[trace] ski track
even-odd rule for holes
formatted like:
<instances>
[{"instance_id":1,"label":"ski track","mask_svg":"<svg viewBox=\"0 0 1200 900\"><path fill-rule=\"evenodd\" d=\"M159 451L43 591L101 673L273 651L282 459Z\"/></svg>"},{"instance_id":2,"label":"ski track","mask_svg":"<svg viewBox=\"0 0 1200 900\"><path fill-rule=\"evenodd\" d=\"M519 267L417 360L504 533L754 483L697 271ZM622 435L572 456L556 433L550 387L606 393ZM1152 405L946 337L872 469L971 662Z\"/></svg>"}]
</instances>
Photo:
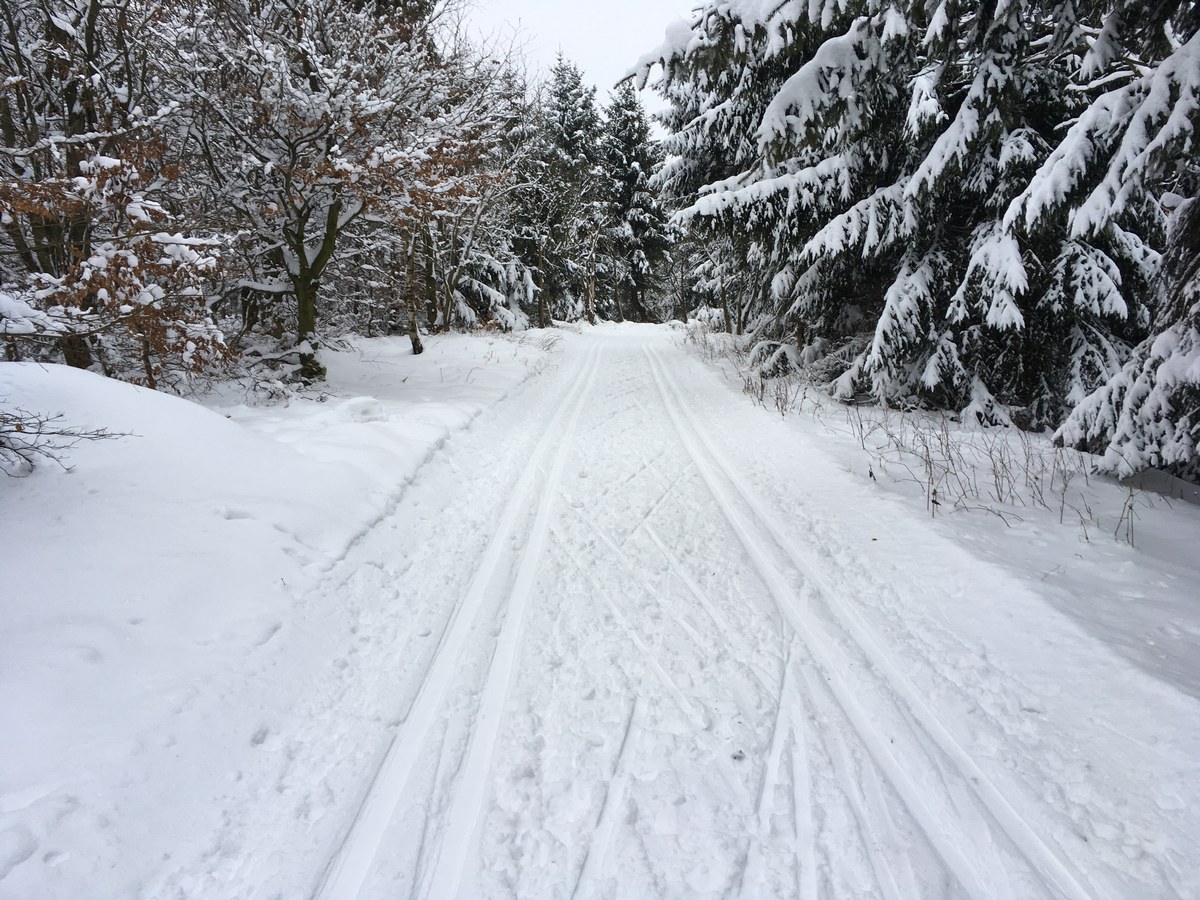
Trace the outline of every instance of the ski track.
<instances>
[{"instance_id":1,"label":"ski track","mask_svg":"<svg viewBox=\"0 0 1200 900\"><path fill-rule=\"evenodd\" d=\"M595 580L586 564L566 550L564 551L576 566L580 576L592 584L597 594L603 596L606 606L631 642L638 650L646 664L652 669L662 685L672 696L679 709L697 729L706 730L712 726L709 718L692 703L658 658L655 652L640 633L630 619ZM642 581L641 585L647 597L656 598L656 593L650 585Z\"/></svg>"},{"instance_id":2,"label":"ski track","mask_svg":"<svg viewBox=\"0 0 1200 900\"><path fill-rule=\"evenodd\" d=\"M909 681L883 653L845 603L839 603L835 591L800 554L784 532L707 440L672 383L654 348L644 348L656 384L680 437L781 610L824 674L831 693L861 739L962 888L977 898L994 897L997 887L994 877L1003 875L1006 867L996 866L987 875L977 869L978 846L969 848L959 845L952 825L963 818L950 797L935 809L930 806L927 788L908 775L904 765L888 747L889 742L871 725L871 718L855 698L855 691L848 684L844 663L816 620L802 613L780 571L762 548L773 543L792 564L821 587L827 609L881 677L883 692L891 694L913 714L914 722L959 771L962 785L979 801L977 815L988 815L1054 891L1073 900L1085 900L1097 894L1022 818L923 701ZM738 513L731 494L748 510L750 518Z\"/></svg>"},{"instance_id":3,"label":"ski track","mask_svg":"<svg viewBox=\"0 0 1200 900\"><path fill-rule=\"evenodd\" d=\"M464 765L447 818L441 829L442 848L426 897L457 897L470 852L477 846L482 807L488 795L491 762L497 735L514 677L523 635L523 624L550 527L550 520L568 450L571 446L580 416L594 388L600 355L597 349L587 367L583 386L571 392L577 394L564 434L559 440L550 469L540 490L534 522L523 549L512 586L507 592L507 609L479 704L479 710ZM552 426L546 436L553 436L557 429Z\"/></svg>"},{"instance_id":4,"label":"ski track","mask_svg":"<svg viewBox=\"0 0 1200 900\"><path fill-rule=\"evenodd\" d=\"M524 460L498 446L497 482L511 485L497 512L478 512L471 521L495 524L478 553L449 555L454 577L429 568L437 553L395 561L363 558L386 551L390 517L410 516L409 500L400 501L324 573L324 590L343 598L355 627L369 634L369 667L339 692L376 692L396 715L363 734L373 743L351 748L353 727L339 722L329 743L350 757L360 793L352 802L331 795L322 761L284 764L277 791L322 795L307 826L326 830L300 890L318 900L403 896L439 900L513 897L600 898L936 898L1087 900L1115 895L1098 872L1062 848L1008 782L993 780L961 730L922 694L899 651L931 657L946 646L974 654L948 627L889 645L863 614L824 537L805 542L716 446L714 419L699 416L671 360L649 338L590 336L562 382L541 394L544 411L516 432ZM464 469L458 516L489 480ZM311 722L289 747L320 734L321 722ZM397 584L424 566L408 595ZM426 501L417 519L443 514ZM225 887L253 869L243 861ZM200 881L178 882L201 897Z\"/></svg>"},{"instance_id":5,"label":"ski track","mask_svg":"<svg viewBox=\"0 0 1200 900\"><path fill-rule=\"evenodd\" d=\"M441 702L453 683L460 661L474 632L477 613L486 606L493 579L500 573L506 545L517 528L519 514L535 494L538 468L560 438L556 430L565 417L575 424L599 365L600 347L595 347L581 371L563 392L554 416L527 465L467 592L455 609L417 695L370 786L358 812L336 854L330 862L314 896L323 900L339 900L359 895L381 841L441 707ZM471 754L469 776L473 783L480 780L477 770L487 764L479 757L486 752L488 736L494 739L495 726L490 717L499 716L501 709L486 710L486 735L479 751ZM509 665L519 643L521 608L505 620L514 623L505 634L501 665ZM522 567L518 578L525 588L537 564ZM458 804L450 812L456 823L469 813ZM535 530L545 528L546 509L540 505ZM435 871L435 881L449 877L440 865ZM470 841L476 831L472 825L468 837L458 832L456 839ZM541 503L548 505L552 493L544 490ZM488 699L495 700L496 690L484 689ZM537 541L532 550L540 554L542 541ZM510 600L515 590L501 597L501 602ZM561 449L554 468L561 468ZM464 850L452 854L457 860Z\"/></svg>"},{"instance_id":6,"label":"ski track","mask_svg":"<svg viewBox=\"0 0 1200 900\"><path fill-rule=\"evenodd\" d=\"M637 696L635 695L615 759L612 772L604 791L604 796L594 832L594 837L584 852L584 857L571 894L571 900L579 896L582 888L596 878L610 849L613 837L616 817L625 797L627 779L624 762L629 741L637 723L639 709Z\"/></svg>"},{"instance_id":7,"label":"ski track","mask_svg":"<svg viewBox=\"0 0 1200 900\"><path fill-rule=\"evenodd\" d=\"M792 784L792 804L796 886L796 896L802 900L815 900L819 897L817 856L816 851L816 832L812 816L811 778L806 750L804 733L797 733L803 719L803 710L797 710L791 717L791 731L790 760Z\"/></svg>"}]
</instances>

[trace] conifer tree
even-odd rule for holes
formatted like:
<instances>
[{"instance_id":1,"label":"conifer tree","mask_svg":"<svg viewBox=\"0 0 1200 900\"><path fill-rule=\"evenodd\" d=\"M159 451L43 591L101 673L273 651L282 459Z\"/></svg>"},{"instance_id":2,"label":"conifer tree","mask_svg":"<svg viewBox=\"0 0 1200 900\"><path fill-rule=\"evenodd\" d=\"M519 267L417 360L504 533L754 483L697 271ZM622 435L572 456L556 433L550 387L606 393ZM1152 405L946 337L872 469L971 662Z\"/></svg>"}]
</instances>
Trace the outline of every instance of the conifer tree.
<instances>
[{"instance_id":1,"label":"conifer tree","mask_svg":"<svg viewBox=\"0 0 1200 900\"><path fill-rule=\"evenodd\" d=\"M608 250L611 261L608 281L613 292L617 317L645 321L650 318L646 297L656 286L666 263L671 237L666 214L650 181L662 160L661 151L651 135L650 124L631 82L625 81L615 90L607 107L600 149L608 196L607 220Z\"/></svg>"},{"instance_id":2,"label":"conifer tree","mask_svg":"<svg viewBox=\"0 0 1200 900\"><path fill-rule=\"evenodd\" d=\"M515 244L525 264L535 273L538 303L538 324L547 327L552 317L575 318L581 313L588 280L587 259L594 251L602 225L603 186L598 167L600 120L595 100L595 88L585 84L580 69L560 54L542 97L538 132L533 139L537 145L519 176L522 186L518 203L519 232Z\"/></svg>"},{"instance_id":3,"label":"conifer tree","mask_svg":"<svg viewBox=\"0 0 1200 900\"><path fill-rule=\"evenodd\" d=\"M1029 220L1066 213L1072 231L1081 241L1110 228L1149 191L1162 190L1161 205L1169 214L1167 246L1151 287L1155 316L1152 329L1121 368L1077 406L1056 434L1056 441L1101 454L1100 468L1123 477L1151 466L1200 482L1200 165L1196 161L1196 137L1200 124L1200 11L1194 3L1181 5L1126 2L1113 5L1081 63L1081 75L1102 86L1009 214Z\"/></svg>"},{"instance_id":4,"label":"conifer tree","mask_svg":"<svg viewBox=\"0 0 1200 900\"><path fill-rule=\"evenodd\" d=\"M1155 278L1163 221L1154 197L1161 168L1119 148L1122 134L1146 134L1145 153L1159 161L1178 156L1195 127L1195 86L1182 54L1192 37L1179 6L1118 6L1054 3L961 5L947 1L905 5L870 1L802 4L710 3L641 66L642 78L656 62L664 67L660 89L671 103L669 150L679 155L664 177L687 202L680 217L727 237L748 269L759 265L771 289L752 293L759 336L796 334L800 342L836 350L845 361L832 389L843 398L864 390L883 403L963 407L982 420L1054 425L1072 405L1118 370L1149 322L1150 282ZM1146 129L1136 118L1136 97L1155 93L1146 71L1177 73ZM1136 52L1118 35L1120 22L1136 23Z\"/></svg>"}]
</instances>

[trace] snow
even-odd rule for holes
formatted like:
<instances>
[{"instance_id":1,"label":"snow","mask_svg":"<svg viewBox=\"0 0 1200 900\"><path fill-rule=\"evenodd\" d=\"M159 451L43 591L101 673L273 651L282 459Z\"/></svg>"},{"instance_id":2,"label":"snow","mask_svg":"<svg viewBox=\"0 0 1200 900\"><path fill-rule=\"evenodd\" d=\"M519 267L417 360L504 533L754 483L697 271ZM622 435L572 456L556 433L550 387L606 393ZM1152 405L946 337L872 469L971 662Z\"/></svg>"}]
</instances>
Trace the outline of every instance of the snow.
<instances>
[{"instance_id":1,"label":"snow","mask_svg":"<svg viewBox=\"0 0 1200 900\"><path fill-rule=\"evenodd\" d=\"M964 297L973 278L981 279L983 296L989 298L985 322L997 330L1009 329L1020 330L1024 328L1024 319L1017 301L1028 289L1029 285L1019 243L1014 234L1001 226L986 224L977 229L972 241L971 254L965 275L955 297Z\"/></svg>"},{"instance_id":2,"label":"snow","mask_svg":"<svg viewBox=\"0 0 1200 900\"><path fill-rule=\"evenodd\" d=\"M69 424L128 433L123 439L80 445L68 457L69 473L47 468L0 487L0 518L21 528L0 550L5 589L0 595L0 704L8 733L0 746L0 831L14 847L39 849L19 868L0 846L0 896L130 896L155 869L201 836L219 810L213 802L245 762L237 752L266 741L260 730L301 670L331 661L296 656L270 674L258 670L258 657L272 644L289 644L297 603L360 535L393 508L405 485L434 450L545 363L535 341L432 339L424 356L412 358L405 341L357 341L355 353L329 354L330 391L318 399L294 400L288 408L231 406L215 413L192 403L61 366L0 363L0 395L29 410L64 413ZM169 795L169 821L153 813Z\"/></svg>"},{"instance_id":3,"label":"snow","mask_svg":"<svg viewBox=\"0 0 1200 900\"><path fill-rule=\"evenodd\" d=\"M642 55L635 66L626 72L625 78L636 78L638 91L645 88L651 69L658 64L666 65L685 54L693 42L694 38L691 24L682 18L669 22L665 29L663 42L655 49Z\"/></svg>"},{"instance_id":4,"label":"snow","mask_svg":"<svg viewBox=\"0 0 1200 900\"><path fill-rule=\"evenodd\" d=\"M19 525L1 546L0 708L9 731L0 747L0 897L347 897L1190 897L1200 892L1200 635L1196 506L1139 506L1137 549L1110 538L1121 487L1088 483L1096 519L1086 539L1054 511L1024 510L1022 520L946 506L931 518L920 485L868 464L883 433L835 427L833 407L785 417L749 402L736 383L683 347L679 329L631 325L558 332L558 348L496 336L431 338L421 358L394 340L356 341L352 352L327 355L329 390L282 407L248 407L229 390L207 408L67 369L0 364L0 397L139 436L78 446L69 474L49 467L3 485L0 514Z\"/></svg>"},{"instance_id":5,"label":"snow","mask_svg":"<svg viewBox=\"0 0 1200 900\"><path fill-rule=\"evenodd\" d=\"M0 334L9 335L34 334L39 332L52 333L60 333L68 329L61 320L44 311L35 308L19 297L0 289Z\"/></svg>"},{"instance_id":6,"label":"snow","mask_svg":"<svg viewBox=\"0 0 1200 900\"><path fill-rule=\"evenodd\" d=\"M1041 218L1059 209L1083 181L1085 172L1100 160L1108 160L1101 182L1069 213L1072 237L1094 237L1125 211L1145 177L1158 171L1173 148L1185 156L1192 147L1192 124L1200 107L1200 33L1172 52L1149 73L1101 95L1072 125L1065 136L1006 212L1005 223L1010 225L1022 217L1029 228ZM1102 33L1089 60L1112 50L1101 52L1108 43ZM1108 157L1113 142L1117 152Z\"/></svg>"},{"instance_id":7,"label":"snow","mask_svg":"<svg viewBox=\"0 0 1200 900\"><path fill-rule=\"evenodd\" d=\"M1085 397L1059 429L1059 435L1069 446L1088 445L1100 434L1110 434L1100 461L1105 470L1126 478L1149 466L1185 472L1196 458L1196 438L1186 413L1177 421L1172 412L1180 397L1200 383L1200 331L1188 320L1196 317L1196 303L1188 317L1144 341L1120 370L1104 385Z\"/></svg>"},{"instance_id":8,"label":"snow","mask_svg":"<svg viewBox=\"0 0 1200 900\"><path fill-rule=\"evenodd\" d=\"M945 121L946 115L937 96L937 91L943 72L941 66L932 66L917 74L913 79L911 95L906 120L906 134L909 138L918 139L926 128L940 124Z\"/></svg>"},{"instance_id":9,"label":"snow","mask_svg":"<svg viewBox=\"0 0 1200 900\"><path fill-rule=\"evenodd\" d=\"M1185 44L1174 51L1133 89L1125 100L1121 125L1124 131L1115 154L1109 161L1103 180L1071 214L1072 236L1089 236L1097 233L1111 221L1116 219L1139 197L1133 185L1145 181L1163 169L1163 161L1174 149L1183 156L1192 152L1194 123L1200 113L1200 34L1196 34ZM1051 178L1056 173L1047 163Z\"/></svg>"},{"instance_id":10,"label":"snow","mask_svg":"<svg viewBox=\"0 0 1200 900\"><path fill-rule=\"evenodd\" d=\"M863 64L859 54L867 55L863 49L869 37L868 18L859 16L843 35L829 38L822 42L810 59L786 80L766 107L756 137L762 145L789 134L801 134L819 118L819 112L830 102L829 95L842 99L853 109L854 86L850 74Z\"/></svg>"},{"instance_id":11,"label":"snow","mask_svg":"<svg viewBox=\"0 0 1200 900\"><path fill-rule=\"evenodd\" d=\"M995 96L1003 91L1011 79L1011 60L1004 55L987 53L977 62L978 69L956 116L937 138L932 147L907 182L906 197L915 200L924 192L941 184L947 171L961 165L980 138L985 121L995 108Z\"/></svg>"}]
</instances>

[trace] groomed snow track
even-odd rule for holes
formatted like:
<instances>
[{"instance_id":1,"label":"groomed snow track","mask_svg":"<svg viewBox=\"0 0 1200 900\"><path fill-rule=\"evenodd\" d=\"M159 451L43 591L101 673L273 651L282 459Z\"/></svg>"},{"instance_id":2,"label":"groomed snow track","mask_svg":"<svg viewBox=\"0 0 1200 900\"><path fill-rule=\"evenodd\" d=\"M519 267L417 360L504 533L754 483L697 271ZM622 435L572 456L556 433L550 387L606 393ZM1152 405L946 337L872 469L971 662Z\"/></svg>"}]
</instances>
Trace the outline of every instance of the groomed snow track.
<instances>
[{"instance_id":1,"label":"groomed snow track","mask_svg":"<svg viewBox=\"0 0 1200 900\"><path fill-rule=\"evenodd\" d=\"M79 536L127 520L122 554L71 552L89 562L64 582L49 564L26 573L0 675L16 707L0 791L0 900L142 897L166 900L914 900L1193 900L1200 895L1200 688L1184 652L1198 633L1190 613L1195 520L1179 509L1146 511L1146 545L1136 549L1061 525L1055 510L1022 509L1020 524L945 504L933 519L896 461L867 454L868 439L840 431L841 407L819 400L785 419L742 396L678 327L610 325L564 332L555 351L493 336L456 337L416 361L399 340L369 341L373 357L331 359L332 401L252 414L270 442L186 403L86 375L14 369L54 408L83 390L146 437L84 448L77 474L24 480L13 491L36 533ZM1098 516L1121 507L1119 486L1091 484ZM897 423L881 411L853 411L880 441ZM153 571L116 572L112 559L143 559L148 545L160 558ZM104 582L103 603L60 585ZM180 457L198 481L180 485Z\"/></svg>"},{"instance_id":2,"label":"groomed snow track","mask_svg":"<svg viewBox=\"0 0 1200 900\"><path fill-rule=\"evenodd\" d=\"M1020 815L972 759L853 612L852 604L844 603L810 554L803 552L767 508L743 483L733 468L718 454L681 398L653 348L644 350L658 390L681 440L805 653L796 661L807 695L792 701L786 688L793 656L788 657L779 702L780 718L790 702L813 703L823 694L832 700L859 742L900 797L947 868L968 896L980 898L1027 896L1025 886L1012 884L1012 851L1016 851L1048 887L1070 900L1085 900L1096 895ZM884 853L871 857L885 893L897 898L919 894L901 859L896 872ZM794 592L784 572L789 565L818 590ZM843 764L838 768L850 798L857 794ZM863 784L860 789L879 798L878 785ZM887 822L887 811L876 806L878 821ZM873 708L867 710L858 698L871 697ZM845 654L839 644L852 644L853 654ZM868 663L851 669L854 656ZM826 619L808 611L818 605ZM861 819L871 821L870 810Z\"/></svg>"},{"instance_id":3,"label":"groomed snow track","mask_svg":"<svg viewBox=\"0 0 1200 900\"><path fill-rule=\"evenodd\" d=\"M764 496L728 456L732 442L696 404L703 394L675 374L682 359L658 333L630 329L589 337L530 427L538 433L525 452L497 447L501 469L519 467L462 589L446 596L440 636L419 670L406 669L411 701L395 718L390 743L362 780L355 804L330 802L323 823L342 822L311 894L319 900L386 897L445 898L843 897L1083 900L1124 895L1107 868L1120 848L1074 837L1059 808L1045 802L1013 766L1003 727L975 714L968 677L942 677L931 651L947 638L919 633L898 644L880 612L920 596L920 585L892 585L852 568L853 555L823 526L822 512L782 506L780 496ZM990 691L1004 692L1008 677L976 659L967 673ZM463 495L484 489L487 478L461 473ZM930 677L950 691L931 695ZM341 567L362 566L352 553ZM501 420L484 425L503 434Z\"/></svg>"},{"instance_id":4,"label":"groomed snow track","mask_svg":"<svg viewBox=\"0 0 1200 900\"><path fill-rule=\"evenodd\" d=\"M480 611L500 604L503 626L493 648L488 675L479 697L479 711L446 820L437 828L434 861L425 894L437 897L454 897L469 853L477 846L482 803L486 795L497 730L515 672L525 612L548 531L550 517L568 446L595 381L602 349L595 347L581 371L564 390L556 412L527 463L467 591L454 610L415 699L370 786L344 840L330 863L314 896L321 898L347 898L359 895L384 834L398 804L471 639L479 628ZM516 571L506 571L505 549L525 529ZM531 522L523 522L531 505L534 511Z\"/></svg>"}]
</instances>

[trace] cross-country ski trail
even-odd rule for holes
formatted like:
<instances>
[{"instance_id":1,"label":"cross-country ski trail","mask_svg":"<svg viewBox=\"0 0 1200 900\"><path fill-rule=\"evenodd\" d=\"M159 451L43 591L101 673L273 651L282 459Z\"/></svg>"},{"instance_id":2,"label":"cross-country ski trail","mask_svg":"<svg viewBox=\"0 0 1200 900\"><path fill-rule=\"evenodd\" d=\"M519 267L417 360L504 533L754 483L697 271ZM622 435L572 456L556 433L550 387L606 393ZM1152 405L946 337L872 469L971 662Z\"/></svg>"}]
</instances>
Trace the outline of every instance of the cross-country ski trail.
<instances>
[{"instance_id":1,"label":"cross-country ski trail","mask_svg":"<svg viewBox=\"0 0 1200 900\"><path fill-rule=\"evenodd\" d=\"M298 691L286 742L254 803L230 805L222 845L166 868L154 896L369 898L960 898L1013 900L1199 896L1200 804L1183 802L1200 755L1195 701L1117 659L1020 581L972 556L902 505L882 501L820 448L819 436L753 407L664 328L621 327L589 331L566 342L556 368L501 403L426 465L394 510L361 538L322 580L321 596L295 624L321 646L347 650ZM1156 747L1151 753L1115 735L1140 736ZM353 610L349 629L330 609Z\"/></svg>"}]
</instances>

